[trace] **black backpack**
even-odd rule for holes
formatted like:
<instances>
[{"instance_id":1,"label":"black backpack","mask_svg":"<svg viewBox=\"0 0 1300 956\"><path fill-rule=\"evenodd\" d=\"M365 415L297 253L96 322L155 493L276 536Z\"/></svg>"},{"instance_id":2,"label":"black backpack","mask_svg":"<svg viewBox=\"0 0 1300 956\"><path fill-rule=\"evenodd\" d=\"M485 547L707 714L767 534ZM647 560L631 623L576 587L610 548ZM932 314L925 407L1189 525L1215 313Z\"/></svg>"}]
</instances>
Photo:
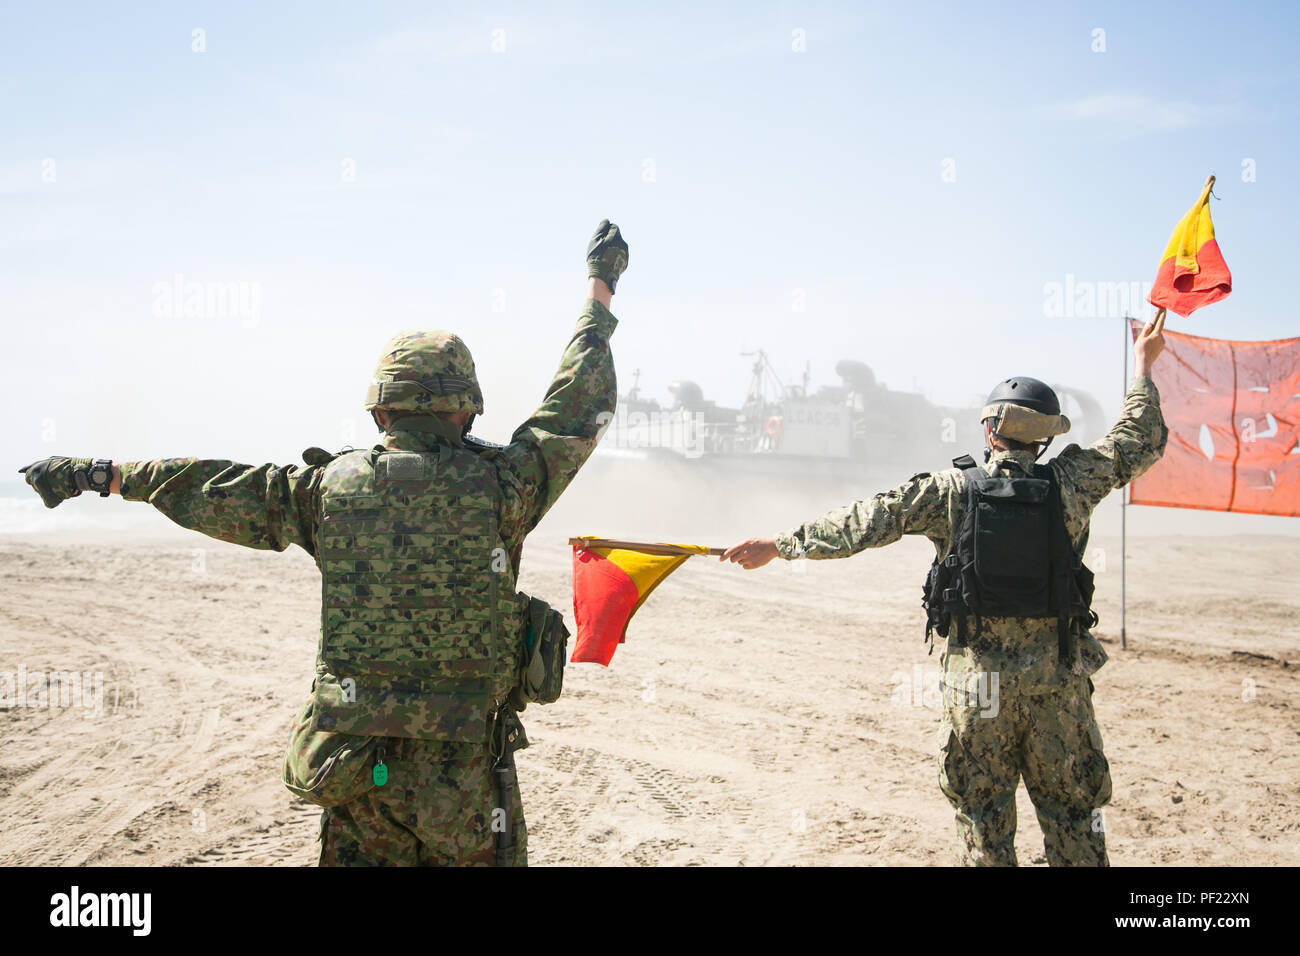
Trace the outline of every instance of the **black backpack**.
<instances>
[{"instance_id":1,"label":"black backpack","mask_svg":"<svg viewBox=\"0 0 1300 956\"><path fill-rule=\"evenodd\" d=\"M1067 661L1072 654L1071 637L1074 620L1092 628L1098 621L1090 606L1094 590L1093 573L1082 564L1081 549L1075 550L1067 532L1057 481L1050 466L1034 464L1032 477L985 476L969 455L953 460L965 478L965 511L947 556L934 562L926 579L923 602L927 615L927 642L935 630L955 647L982 633L982 617L1057 618L1061 657Z\"/></svg>"}]
</instances>

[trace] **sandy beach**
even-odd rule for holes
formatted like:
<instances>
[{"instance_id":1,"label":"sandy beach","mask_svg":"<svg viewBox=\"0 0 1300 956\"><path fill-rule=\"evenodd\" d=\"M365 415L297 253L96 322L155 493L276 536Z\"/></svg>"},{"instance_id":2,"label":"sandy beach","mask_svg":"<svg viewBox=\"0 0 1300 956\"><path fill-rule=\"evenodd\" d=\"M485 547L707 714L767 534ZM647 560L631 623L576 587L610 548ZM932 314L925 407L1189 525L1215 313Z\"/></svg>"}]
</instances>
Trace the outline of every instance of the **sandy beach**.
<instances>
[{"instance_id":1,"label":"sandy beach","mask_svg":"<svg viewBox=\"0 0 1300 956\"><path fill-rule=\"evenodd\" d=\"M750 574L708 559L691 559L642 608L610 667L571 665L561 702L524 713L532 747L518 756L534 865L946 865L955 861L953 817L936 784L935 735L940 713L927 689L938 674L938 655L926 656L918 594L933 549L925 540L912 539L844 561L780 563ZM81 703L11 707L5 714L0 759L0 864L311 865L316 860L319 811L291 796L279 783L280 760L293 716L309 690L317 630L319 575L305 552L252 552L176 529L137 505L152 520L149 531L0 536L3 589L0 672L76 672L87 676ZM1096 677L1096 705L1114 780L1114 798L1104 815L1114 865L1300 865L1300 731L1294 706L1300 686L1300 595L1275 586L1296 563L1294 537L1157 535L1129 542L1128 651L1118 646L1118 541L1094 536L1096 554L1112 556L1098 577L1099 634L1112 658ZM599 530L553 514L528 541L520 586L571 612L570 554L564 535ZM1044 864L1040 831L1022 785L1017 844L1021 864Z\"/></svg>"}]
</instances>

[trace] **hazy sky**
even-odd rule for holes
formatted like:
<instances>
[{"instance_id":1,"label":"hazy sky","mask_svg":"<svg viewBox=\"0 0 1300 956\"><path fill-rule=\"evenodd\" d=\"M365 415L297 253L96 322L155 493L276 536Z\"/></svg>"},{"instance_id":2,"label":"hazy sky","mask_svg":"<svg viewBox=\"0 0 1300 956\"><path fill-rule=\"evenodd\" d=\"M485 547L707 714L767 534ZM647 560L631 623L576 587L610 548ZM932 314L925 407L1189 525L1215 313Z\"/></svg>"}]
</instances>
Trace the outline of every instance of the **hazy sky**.
<instances>
[{"instance_id":1,"label":"hazy sky","mask_svg":"<svg viewBox=\"0 0 1300 956\"><path fill-rule=\"evenodd\" d=\"M1000 377L1024 373L1093 390L1115 412L1121 386L1119 314L1069 318L1050 314L1048 284L1149 283L1169 233L1212 170L1219 178L1214 222L1236 286L1231 298L1171 327L1213 337L1276 338L1300 334L1291 295L1300 207L1295 4L1143 4L766 4L424 4L420 3L0 4L0 304L3 327L5 470L52 452L134 458L187 454L291 462L303 447L370 443L361 397L382 343L399 328L438 326L459 330L476 355L488 407L476 430L502 440L540 398L583 301L585 241L604 215L621 223L632 257L614 304L621 323L613 342L623 390L639 367L643 393L665 399L670 381L692 377L721 404L737 404L750 370L740 351L764 347L790 381L810 362L813 384L834 384L837 359L860 358L884 381L956 405L982 396ZM187 317L174 283L243 288L243 314Z\"/></svg>"}]
</instances>

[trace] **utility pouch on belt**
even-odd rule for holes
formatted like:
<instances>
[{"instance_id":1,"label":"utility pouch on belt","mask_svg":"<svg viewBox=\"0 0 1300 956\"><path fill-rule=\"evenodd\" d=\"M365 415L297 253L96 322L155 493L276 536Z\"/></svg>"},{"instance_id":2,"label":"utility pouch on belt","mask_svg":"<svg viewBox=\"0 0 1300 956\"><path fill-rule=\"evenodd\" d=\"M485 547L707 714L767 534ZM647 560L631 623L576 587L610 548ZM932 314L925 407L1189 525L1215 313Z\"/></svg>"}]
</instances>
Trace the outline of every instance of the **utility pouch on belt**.
<instances>
[{"instance_id":1,"label":"utility pouch on belt","mask_svg":"<svg viewBox=\"0 0 1300 956\"><path fill-rule=\"evenodd\" d=\"M544 601L519 592L517 597L523 610L524 628L522 657L518 680L509 700L516 711L522 711L528 703L548 704L557 700L561 694L569 633L561 614Z\"/></svg>"},{"instance_id":2,"label":"utility pouch on belt","mask_svg":"<svg viewBox=\"0 0 1300 956\"><path fill-rule=\"evenodd\" d=\"M357 736L312 729L314 705L313 699L308 701L297 719L285 756L282 771L282 781L287 789L311 803L326 808L336 807L355 799L374 787L373 768L377 738L370 736Z\"/></svg>"}]
</instances>

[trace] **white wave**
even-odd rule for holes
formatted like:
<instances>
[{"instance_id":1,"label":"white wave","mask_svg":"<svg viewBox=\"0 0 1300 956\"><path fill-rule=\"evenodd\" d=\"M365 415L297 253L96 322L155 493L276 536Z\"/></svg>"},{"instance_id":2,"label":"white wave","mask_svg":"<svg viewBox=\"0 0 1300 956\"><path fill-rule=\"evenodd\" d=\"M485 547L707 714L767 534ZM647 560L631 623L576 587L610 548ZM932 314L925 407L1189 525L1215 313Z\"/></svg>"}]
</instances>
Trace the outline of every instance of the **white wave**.
<instances>
[{"instance_id":1,"label":"white wave","mask_svg":"<svg viewBox=\"0 0 1300 956\"><path fill-rule=\"evenodd\" d=\"M47 509L34 493L29 492L31 499L0 497L0 535L23 535L53 533L114 532L139 532L160 531L172 526L171 522L151 507L138 503L94 499L89 501L71 500L54 509Z\"/></svg>"}]
</instances>

